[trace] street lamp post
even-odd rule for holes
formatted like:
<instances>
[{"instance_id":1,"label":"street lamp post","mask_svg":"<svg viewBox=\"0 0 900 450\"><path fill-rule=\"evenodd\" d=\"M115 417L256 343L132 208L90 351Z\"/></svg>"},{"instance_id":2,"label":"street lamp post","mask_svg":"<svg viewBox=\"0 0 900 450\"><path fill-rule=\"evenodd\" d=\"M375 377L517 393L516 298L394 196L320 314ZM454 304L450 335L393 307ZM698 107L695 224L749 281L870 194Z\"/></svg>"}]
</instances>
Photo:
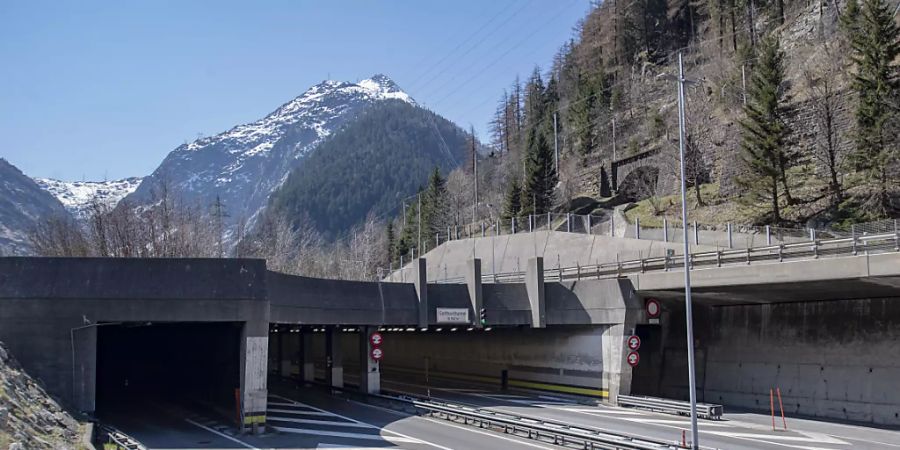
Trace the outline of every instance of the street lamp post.
<instances>
[{"instance_id":1,"label":"street lamp post","mask_svg":"<svg viewBox=\"0 0 900 450\"><path fill-rule=\"evenodd\" d=\"M696 389L692 308L690 276L690 257L686 189L685 148L685 109L684 88L685 82L682 55L679 51L678 58L679 71L678 79L679 133L680 171L681 179L680 187L681 191L682 220L683 228L683 244L685 296L686 325L689 379L689 391L691 415L691 445L694 450L699 448L696 401Z\"/></svg>"}]
</instances>

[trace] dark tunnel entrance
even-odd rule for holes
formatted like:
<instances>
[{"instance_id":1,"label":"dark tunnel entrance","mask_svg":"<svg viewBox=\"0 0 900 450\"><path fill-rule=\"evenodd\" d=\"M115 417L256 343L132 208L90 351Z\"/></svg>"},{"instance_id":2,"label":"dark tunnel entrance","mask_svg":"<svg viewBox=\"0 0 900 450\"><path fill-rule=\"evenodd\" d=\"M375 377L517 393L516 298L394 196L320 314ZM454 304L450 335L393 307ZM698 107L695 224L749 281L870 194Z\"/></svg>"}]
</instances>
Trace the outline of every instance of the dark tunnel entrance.
<instances>
[{"instance_id":1,"label":"dark tunnel entrance","mask_svg":"<svg viewBox=\"0 0 900 450\"><path fill-rule=\"evenodd\" d=\"M240 387L240 339L242 322L228 323L132 323L99 327L97 345L97 381L96 402L98 415L125 413L131 415L132 411L145 410L149 407L165 408L169 407L190 408L199 406L224 412L234 410L235 390Z\"/></svg>"}]
</instances>

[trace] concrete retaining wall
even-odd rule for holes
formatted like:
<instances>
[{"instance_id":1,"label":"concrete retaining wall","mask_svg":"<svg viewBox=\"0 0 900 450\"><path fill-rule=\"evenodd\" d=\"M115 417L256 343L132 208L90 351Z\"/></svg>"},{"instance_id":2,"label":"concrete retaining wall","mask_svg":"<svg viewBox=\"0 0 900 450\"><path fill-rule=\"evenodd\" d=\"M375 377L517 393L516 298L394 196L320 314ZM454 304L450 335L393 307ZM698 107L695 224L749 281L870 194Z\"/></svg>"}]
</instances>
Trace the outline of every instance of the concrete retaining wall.
<instances>
[{"instance_id":1,"label":"concrete retaining wall","mask_svg":"<svg viewBox=\"0 0 900 450\"><path fill-rule=\"evenodd\" d=\"M821 417L887 425L900 425L900 390L897 386L900 373L900 298L869 299L696 308L695 323L700 323L695 335L698 341L697 362L699 398L704 401L765 411L769 410L769 389L780 388L786 414ZM661 395L686 398L686 361L682 310L675 308L671 315L663 316L672 326L666 327Z\"/></svg>"}]
</instances>

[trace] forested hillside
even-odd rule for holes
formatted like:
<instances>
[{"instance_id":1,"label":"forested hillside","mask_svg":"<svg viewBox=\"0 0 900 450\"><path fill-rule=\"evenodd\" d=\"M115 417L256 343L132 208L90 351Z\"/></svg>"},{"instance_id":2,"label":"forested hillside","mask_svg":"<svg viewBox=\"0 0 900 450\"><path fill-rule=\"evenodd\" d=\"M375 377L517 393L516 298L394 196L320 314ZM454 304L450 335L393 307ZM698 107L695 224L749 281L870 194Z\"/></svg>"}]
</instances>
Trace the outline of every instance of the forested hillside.
<instances>
[{"instance_id":1,"label":"forested hillside","mask_svg":"<svg viewBox=\"0 0 900 450\"><path fill-rule=\"evenodd\" d=\"M674 208L651 200L674 191L677 172L678 127L675 83L664 75L677 73L677 54L683 52L686 76L691 83L686 87L688 183L693 186L693 215L708 223L729 221L797 226L810 221L839 225L843 221L876 219L897 215L900 183L898 73L898 38L895 1L875 0L824 2L737 0L686 1L682 0L610 0L597 5L578 27L575 38L562 46L550 68L537 68L523 83L517 78L500 99L493 125L492 145L503 169L502 183L493 183L484 197L499 201L506 196L506 215L520 215L554 208L565 209L573 196L607 197L635 182L624 201L650 199L656 214L675 214ZM640 154L654 156L653 163L620 186L611 186L608 171L613 161ZM547 158L547 144L558 138L562 161L557 175ZM561 184L547 193L546 180L558 176Z\"/></svg>"},{"instance_id":2,"label":"forested hillside","mask_svg":"<svg viewBox=\"0 0 900 450\"><path fill-rule=\"evenodd\" d=\"M425 182L435 167L447 174L463 162L471 141L469 135L452 123L430 111L399 101L386 101L372 107L321 144L308 157L305 164L294 170L271 198L270 207L274 212L291 218L295 225L306 218L327 238L342 236L350 229L364 222L369 215L382 219L389 213L395 213L399 208L402 200L416 192Z\"/></svg>"}]
</instances>

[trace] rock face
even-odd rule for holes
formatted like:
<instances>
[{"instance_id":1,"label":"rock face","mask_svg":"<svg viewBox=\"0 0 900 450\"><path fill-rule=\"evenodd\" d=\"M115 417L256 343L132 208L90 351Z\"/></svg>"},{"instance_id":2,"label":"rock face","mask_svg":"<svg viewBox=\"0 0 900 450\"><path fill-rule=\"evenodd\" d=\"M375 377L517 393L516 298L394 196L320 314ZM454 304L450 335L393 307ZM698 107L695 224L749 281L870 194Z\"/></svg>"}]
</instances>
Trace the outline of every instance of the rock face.
<instances>
[{"instance_id":1,"label":"rock face","mask_svg":"<svg viewBox=\"0 0 900 450\"><path fill-rule=\"evenodd\" d=\"M99 182L91 181L64 181L48 178L34 178L35 182L42 188L54 195L67 209L76 218L83 219L89 216L92 203L96 201L105 208L110 209L115 207L119 201L134 191L143 179L138 177L131 177L126 179Z\"/></svg>"},{"instance_id":2,"label":"rock face","mask_svg":"<svg viewBox=\"0 0 900 450\"><path fill-rule=\"evenodd\" d=\"M26 374L16 360L9 353L4 344L0 342L0 449L79 449L80 424L66 412L44 390L36 381Z\"/></svg>"},{"instance_id":3,"label":"rock face","mask_svg":"<svg viewBox=\"0 0 900 450\"><path fill-rule=\"evenodd\" d=\"M0 255L21 255L30 253L30 246L27 240L28 233L39 221L54 217L69 217L69 213L58 199L43 189L33 180L4 159L0 158Z\"/></svg>"},{"instance_id":4,"label":"rock face","mask_svg":"<svg viewBox=\"0 0 900 450\"><path fill-rule=\"evenodd\" d=\"M147 205L159 198L161 192L195 203L199 207L211 207L218 196L224 204L230 227L243 219L252 224L256 216L264 207L271 193L280 186L292 169L301 164L306 155L341 126L371 105L382 100L395 99L415 103L394 82L384 75L377 75L357 83L325 81L308 89L305 93L283 105L262 119L248 124L238 126L212 137L206 137L180 146L170 153L156 170L126 199L131 205Z\"/></svg>"}]
</instances>

